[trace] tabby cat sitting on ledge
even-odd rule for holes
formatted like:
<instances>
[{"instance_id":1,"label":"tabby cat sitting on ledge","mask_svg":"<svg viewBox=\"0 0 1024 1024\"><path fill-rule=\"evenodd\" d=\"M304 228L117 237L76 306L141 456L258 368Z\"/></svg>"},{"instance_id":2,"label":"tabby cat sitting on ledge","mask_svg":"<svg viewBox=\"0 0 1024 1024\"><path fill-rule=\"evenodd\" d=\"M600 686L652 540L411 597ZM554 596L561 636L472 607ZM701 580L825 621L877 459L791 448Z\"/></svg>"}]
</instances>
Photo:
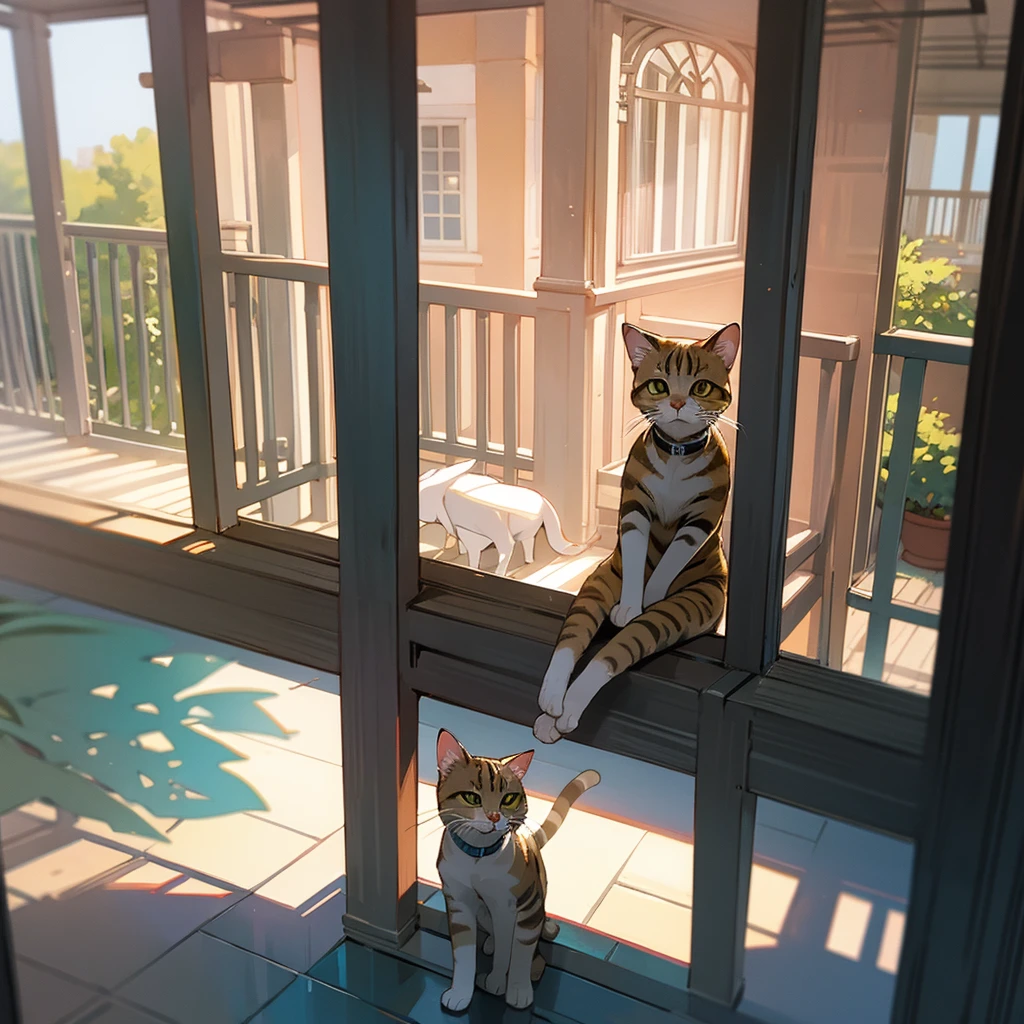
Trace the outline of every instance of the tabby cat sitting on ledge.
<instances>
[{"instance_id":1,"label":"tabby cat sitting on ledge","mask_svg":"<svg viewBox=\"0 0 1024 1024\"><path fill-rule=\"evenodd\" d=\"M598 692L613 678L645 658L715 629L723 615L727 585L727 567L721 543L721 526L730 487L729 456L717 425L732 401L728 377L740 347L740 327L733 322L702 342L675 341L654 335L627 323L623 327L623 337L634 373L631 400L649 426L634 443L624 467L617 544L614 552L591 573L568 611L539 694L540 715L534 725L535 737L548 744L577 729L580 717ZM568 685L580 659L607 618L620 630Z\"/></svg>"}]
</instances>

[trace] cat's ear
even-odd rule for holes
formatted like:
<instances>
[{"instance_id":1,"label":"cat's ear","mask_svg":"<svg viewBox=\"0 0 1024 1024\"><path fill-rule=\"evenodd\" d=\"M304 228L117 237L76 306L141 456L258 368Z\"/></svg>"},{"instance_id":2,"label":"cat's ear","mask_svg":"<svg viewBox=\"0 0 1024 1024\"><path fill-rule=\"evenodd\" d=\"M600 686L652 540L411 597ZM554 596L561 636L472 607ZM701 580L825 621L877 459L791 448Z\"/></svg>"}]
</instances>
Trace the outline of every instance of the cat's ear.
<instances>
[{"instance_id":1,"label":"cat's ear","mask_svg":"<svg viewBox=\"0 0 1024 1024\"><path fill-rule=\"evenodd\" d=\"M623 339L626 346L632 368L636 370L640 365L647 354L661 347L657 338L629 323L624 323L622 329Z\"/></svg>"},{"instance_id":2,"label":"cat's ear","mask_svg":"<svg viewBox=\"0 0 1024 1024\"><path fill-rule=\"evenodd\" d=\"M534 751L530 750L501 760L502 765L508 767L519 780L523 779L534 755Z\"/></svg>"},{"instance_id":3,"label":"cat's ear","mask_svg":"<svg viewBox=\"0 0 1024 1024\"><path fill-rule=\"evenodd\" d=\"M469 763L470 757L468 753L451 733L442 729L439 733L437 743L437 761L439 774L443 780L459 762Z\"/></svg>"},{"instance_id":4,"label":"cat's ear","mask_svg":"<svg viewBox=\"0 0 1024 1024\"><path fill-rule=\"evenodd\" d=\"M731 370L739 350L741 333L740 326L736 323L731 323L718 331L705 341L701 346L706 350L712 352L721 358L727 370Z\"/></svg>"}]
</instances>

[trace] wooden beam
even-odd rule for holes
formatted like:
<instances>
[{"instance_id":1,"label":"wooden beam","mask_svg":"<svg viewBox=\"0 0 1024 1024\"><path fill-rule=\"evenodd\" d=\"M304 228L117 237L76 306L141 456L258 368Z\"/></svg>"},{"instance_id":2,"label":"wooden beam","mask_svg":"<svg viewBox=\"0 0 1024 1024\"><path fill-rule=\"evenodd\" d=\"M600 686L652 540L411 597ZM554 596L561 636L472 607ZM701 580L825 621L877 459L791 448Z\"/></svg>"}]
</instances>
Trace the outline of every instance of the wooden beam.
<instances>
[{"instance_id":1,"label":"wooden beam","mask_svg":"<svg viewBox=\"0 0 1024 1024\"><path fill-rule=\"evenodd\" d=\"M757 52L771 62L759 64L754 90L749 199L738 419L746 429L738 436L730 540L730 593L743 595L727 604L726 665L754 673L766 671L778 656L802 318L804 271L808 227L825 0L773 0L759 4Z\"/></svg>"},{"instance_id":2,"label":"wooden beam","mask_svg":"<svg viewBox=\"0 0 1024 1024\"><path fill-rule=\"evenodd\" d=\"M417 703L412 691L401 682L411 663L405 610L418 587L417 163L416 12L414 0L340 0L320 7L320 49L331 56L321 66L338 464L342 737L345 760L347 935L378 946L398 948L416 928Z\"/></svg>"}]
</instances>

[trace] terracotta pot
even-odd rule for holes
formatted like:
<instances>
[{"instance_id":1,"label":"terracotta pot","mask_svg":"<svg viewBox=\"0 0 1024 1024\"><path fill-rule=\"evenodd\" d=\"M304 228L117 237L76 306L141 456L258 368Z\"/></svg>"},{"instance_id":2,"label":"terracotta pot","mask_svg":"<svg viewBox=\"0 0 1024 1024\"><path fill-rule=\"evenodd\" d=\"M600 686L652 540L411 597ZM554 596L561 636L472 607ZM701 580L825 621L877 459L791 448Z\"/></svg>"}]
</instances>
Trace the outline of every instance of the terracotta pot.
<instances>
[{"instance_id":1,"label":"terracotta pot","mask_svg":"<svg viewBox=\"0 0 1024 1024\"><path fill-rule=\"evenodd\" d=\"M940 520L905 511L903 518L902 539L903 545L902 560L911 565L932 570L943 570L946 564L950 537L951 520Z\"/></svg>"}]
</instances>

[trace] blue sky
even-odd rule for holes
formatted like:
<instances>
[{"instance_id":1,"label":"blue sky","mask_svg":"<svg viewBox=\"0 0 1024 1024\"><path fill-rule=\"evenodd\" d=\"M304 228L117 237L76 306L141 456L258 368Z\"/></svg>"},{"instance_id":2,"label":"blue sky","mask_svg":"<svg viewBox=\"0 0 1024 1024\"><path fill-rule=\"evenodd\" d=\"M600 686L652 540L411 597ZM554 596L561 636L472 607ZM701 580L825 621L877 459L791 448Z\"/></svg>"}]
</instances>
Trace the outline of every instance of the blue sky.
<instances>
[{"instance_id":1,"label":"blue sky","mask_svg":"<svg viewBox=\"0 0 1024 1024\"><path fill-rule=\"evenodd\" d=\"M119 134L133 135L140 126L156 128L152 90L140 87L138 75L151 70L148 34L145 18L133 17L53 25L50 42L61 156L76 161L79 148L100 145L108 146L112 136ZM16 92L10 31L0 29L0 141L20 139L22 134Z\"/></svg>"}]
</instances>

